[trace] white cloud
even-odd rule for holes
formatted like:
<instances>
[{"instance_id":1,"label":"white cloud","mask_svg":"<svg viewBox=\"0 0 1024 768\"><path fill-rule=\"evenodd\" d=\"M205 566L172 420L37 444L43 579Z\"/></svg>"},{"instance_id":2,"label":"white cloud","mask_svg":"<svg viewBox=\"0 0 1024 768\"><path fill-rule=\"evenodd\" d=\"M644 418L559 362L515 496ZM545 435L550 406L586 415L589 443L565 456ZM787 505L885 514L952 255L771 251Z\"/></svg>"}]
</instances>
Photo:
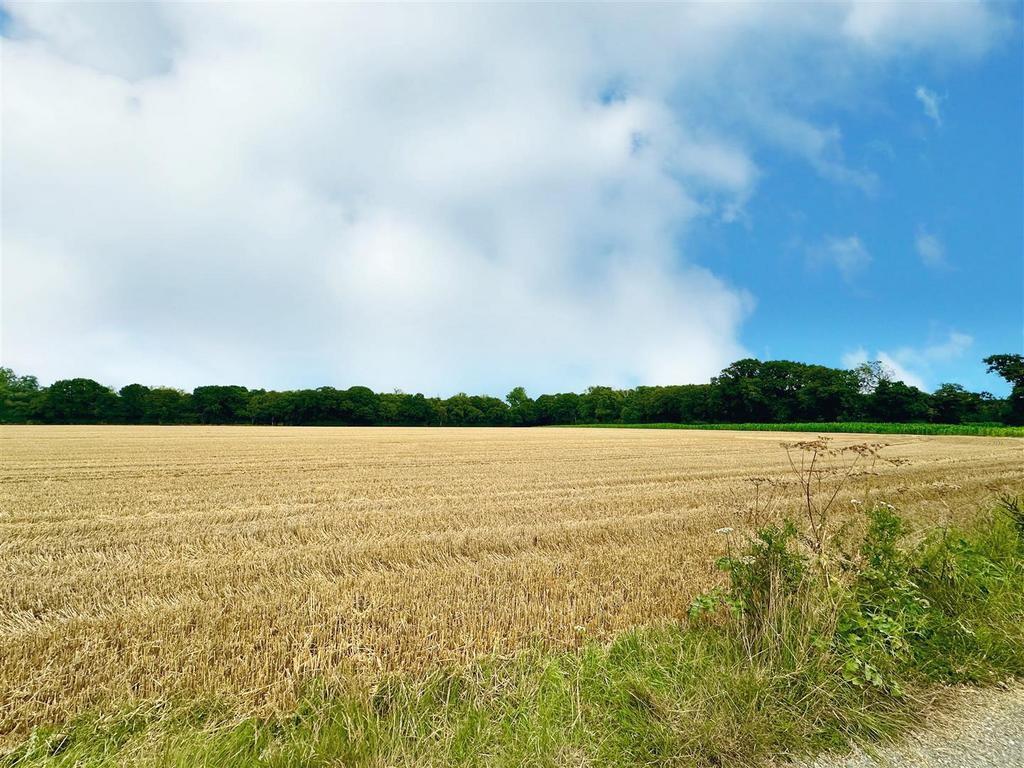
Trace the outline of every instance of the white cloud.
<instances>
[{"instance_id":1,"label":"white cloud","mask_svg":"<svg viewBox=\"0 0 1024 768\"><path fill-rule=\"evenodd\" d=\"M835 72L877 72L877 62L897 53L877 29L850 33L857 7L686 6L649 8L534 6L314 6L299 14L285 5L171 4L120 6L15 4L3 53L3 363L46 379L85 374L113 384L233 382L269 386L364 383L381 389L502 391L521 382L536 390L592 384L703 380L744 352L738 336L753 299L700 266L685 246L687 229L700 217L737 218L758 187L760 151L781 150L802 158L826 178L868 188L873 175L845 164L839 128L816 125L808 116L823 95L805 66L809 54ZM945 57L951 28L929 23L914 45ZM838 267L855 271L868 258L862 245L839 244ZM967 46L998 18L986 10L971 12ZM616 98L601 98L616 82Z\"/></svg>"},{"instance_id":2,"label":"white cloud","mask_svg":"<svg viewBox=\"0 0 1024 768\"><path fill-rule=\"evenodd\" d=\"M915 238L915 247L923 264L930 268L938 270L944 270L949 268L945 246L939 238L922 227L918 229Z\"/></svg>"},{"instance_id":3,"label":"white cloud","mask_svg":"<svg viewBox=\"0 0 1024 768\"><path fill-rule=\"evenodd\" d=\"M774 112L767 108L762 108L759 120L766 136L771 138L775 143L807 161L821 176L836 182L856 187L867 193L874 192L878 184L877 176L873 172L849 167L843 156L840 129L835 126L824 128L787 114Z\"/></svg>"},{"instance_id":4,"label":"white cloud","mask_svg":"<svg viewBox=\"0 0 1024 768\"><path fill-rule=\"evenodd\" d=\"M924 378L920 375L910 370L889 353L879 350L877 358L892 374L893 379L901 381L909 386L915 387L923 391L928 391L928 387Z\"/></svg>"},{"instance_id":5,"label":"white cloud","mask_svg":"<svg viewBox=\"0 0 1024 768\"><path fill-rule=\"evenodd\" d=\"M915 97L921 102L925 115L930 119L938 126L942 126L942 117L940 109L942 98L936 93L923 86L918 86L915 91Z\"/></svg>"},{"instance_id":6,"label":"white cloud","mask_svg":"<svg viewBox=\"0 0 1024 768\"><path fill-rule=\"evenodd\" d=\"M852 369L870 360L869 354L865 347L860 346L855 349L844 353L841 358L841 364L846 369Z\"/></svg>"},{"instance_id":7,"label":"white cloud","mask_svg":"<svg viewBox=\"0 0 1024 768\"><path fill-rule=\"evenodd\" d=\"M904 346L893 350L877 350L872 357L863 346L843 354L841 360L844 367L850 369L871 359L877 360L890 370L894 379L928 392L936 380L936 374L941 373L943 366L958 360L973 347L974 340L972 336L958 331L950 331L943 340L917 347Z\"/></svg>"},{"instance_id":8,"label":"white cloud","mask_svg":"<svg viewBox=\"0 0 1024 768\"><path fill-rule=\"evenodd\" d=\"M909 55L925 49L939 49L949 56L972 58L981 55L1006 34L1013 23L1009 16L995 16L990 5L980 2L919 3L882 0L850 4L843 23L843 29L848 38L871 51L896 55Z\"/></svg>"},{"instance_id":9,"label":"white cloud","mask_svg":"<svg viewBox=\"0 0 1024 768\"><path fill-rule=\"evenodd\" d=\"M168 26L163 23L161 6L156 3L79 3L71 14L58 3L18 2L9 5L13 15L8 34L14 38L35 37L37 43L53 54L74 63L87 66L101 72L131 79L138 79L166 72L171 67L174 44Z\"/></svg>"},{"instance_id":10,"label":"white cloud","mask_svg":"<svg viewBox=\"0 0 1024 768\"><path fill-rule=\"evenodd\" d=\"M808 254L813 263L833 265L847 283L853 283L856 279L871 263L872 257L858 236L853 235L844 237L828 237L820 244L810 248Z\"/></svg>"},{"instance_id":11,"label":"white cloud","mask_svg":"<svg viewBox=\"0 0 1024 768\"><path fill-rule=\"evenodd\" d=\"M909 363L927 364L949 362L962 357L973 345L973 337L967 334L955 331L951 331L943 341L930 344L918 349L912 348L902 348L893 354Z\"/></svg>"}]
</instances>

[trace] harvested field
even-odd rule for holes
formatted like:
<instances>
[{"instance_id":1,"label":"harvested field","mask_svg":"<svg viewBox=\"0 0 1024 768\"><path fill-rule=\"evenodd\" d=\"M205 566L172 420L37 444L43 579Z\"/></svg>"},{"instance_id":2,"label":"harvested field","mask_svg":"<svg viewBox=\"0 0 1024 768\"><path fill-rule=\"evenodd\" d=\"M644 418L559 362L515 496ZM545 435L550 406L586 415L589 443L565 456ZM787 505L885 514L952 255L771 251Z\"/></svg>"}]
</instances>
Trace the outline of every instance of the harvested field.
<instances>
[{"instance_id":1,"label":"harvested field","mask_svg":"<svg viewBox=\"0 0 1024 768\"><path fill-rule=\"evenodd\" d=\"M788 465L779 441L801 439L801 435L658 430L141 427L0 427L0 733L22 732L33 724L64 719L84 710L157 697L223 696L248 713L291 707L302 686L312 679L366 678L391 669L416 670L540 642L567 647L629 627L683 616L690 596L717 578L709 564L725 547L715 529L737 524L738 510L750 501L750 476L783 477ZM1024 439L841 435L835 442L886 441L885 455L909 460L861 481L874 484L912 520L935 522L983 507L999 488L1024 486Z\"/></svg>"}]
</instances>

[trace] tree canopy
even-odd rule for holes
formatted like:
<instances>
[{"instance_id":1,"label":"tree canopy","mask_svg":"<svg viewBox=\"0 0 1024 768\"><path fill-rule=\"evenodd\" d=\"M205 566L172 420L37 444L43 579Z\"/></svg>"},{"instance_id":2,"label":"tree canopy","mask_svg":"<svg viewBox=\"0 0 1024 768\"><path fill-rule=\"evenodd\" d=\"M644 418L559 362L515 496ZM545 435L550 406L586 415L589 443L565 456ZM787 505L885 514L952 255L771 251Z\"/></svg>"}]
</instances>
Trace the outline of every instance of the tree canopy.
<instances>
[{"instance_id":1,"label":"tree canopy","mask_svg":"<svg viewBox=\"0 0 1024 768\"><path fill-rule=\"evenodd\" d=\"M523 387L515 387L503 400L493 396L459 393L445 399L401 392L377 393L365 386L278 391L219 385L198 386L191 392L132 383L116 391L88 378L64 379L42 388L34 376L19 376L8 368L0 368L0 423L222 424L303 425L514 426L592 423L654 423L829 422L858 420L949 423L986 422L1024 423L1024 358L1019 355L994 355L984 360L990 371L1003 375L1014 387L1010 398L1003 400L986 393L971 393L958 384L944 383L931 394L894 379L881 363L867 363L850 370L786 361L765 361L749 358L734 362L706 384L634 387L629 390L595 385L583 393L553 393L531 398Z\"/></svg>"},{"instance_id":2,"label":"tree canopy","mask_svg":"<svg viewBox=\"0 0 1024 768\"><path fill-rule=\"evenodd\" d=\"M1008 423L1016 425L1024 425L1024 356L1017 354L991 355L984 359L988 372L997 373L1012 385L1012 390L1008 400L1007 412L1005 418Z\"/></svg>"}]
</instances>

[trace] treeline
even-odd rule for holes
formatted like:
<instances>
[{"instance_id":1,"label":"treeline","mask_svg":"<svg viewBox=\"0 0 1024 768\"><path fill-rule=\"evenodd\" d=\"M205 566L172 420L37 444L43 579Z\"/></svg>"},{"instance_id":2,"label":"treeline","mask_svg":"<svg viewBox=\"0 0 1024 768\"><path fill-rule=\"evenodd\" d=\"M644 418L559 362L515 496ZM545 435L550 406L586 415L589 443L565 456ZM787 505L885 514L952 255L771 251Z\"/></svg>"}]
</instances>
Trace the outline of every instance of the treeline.
<instances>
[{"instance_id":1,"label":"treeline","mask_svg":"<svg viewBox=\"0 0 1024 768\"><path fill-rule=\"evenodd\" d=\"M1019 355L998 355L985 359L990 371L1002 374L1014 387L1008 399L968 391L958 384L944 384L930 394L896 380L880 363L865 363L852 371L793 362L745 359L732 364L706 385L642 386L627 390L594 385L584 393L545 394L533 399L519 386L504 398L460 393L446 399L402 392L379 393L358 385L343 390L330 387L289 391L251 390L241 386L200 386L191 391L131 384L116 391L88 378L64 379L42 388L34 376L19 376L7 368L0 368L0 422L59 424L206 424L440 426L519 426L618 423L760 423L852 421L962 423L989 422L1024 424L1024 359Z\"/></svg>"}]
</instances>

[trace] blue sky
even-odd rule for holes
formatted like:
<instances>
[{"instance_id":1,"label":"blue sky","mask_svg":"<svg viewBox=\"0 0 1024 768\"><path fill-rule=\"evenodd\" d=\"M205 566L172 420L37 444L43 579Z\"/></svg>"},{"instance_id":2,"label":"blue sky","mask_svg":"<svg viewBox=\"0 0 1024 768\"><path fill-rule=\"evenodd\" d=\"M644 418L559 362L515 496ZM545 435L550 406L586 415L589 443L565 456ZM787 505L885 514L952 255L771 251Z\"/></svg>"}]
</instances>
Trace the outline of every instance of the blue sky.
<instances>
[{"instance_id":1,"label":"blue sky","mask_svg":"<svg viewBox=\"0 0 1024 768\"><path fill-rule=\"evenodd\" d=\"M947 379L978 390L1006 393L1005 381L985 372L980 358L1002 351L1022 352L1024 325L1024 89L1020 31L984 59L959 67L938 67L922 62L894 74L858 114L832 109L819 117L842 126L846 154L877 174L877 189L867 193L825 180L804 163L770 156L761 159L765 173L758 192L747 204L749 226L724 226L707 222L693 240L707 265L736 284L755 286L758 307L740 336L752 354L763 358L782 357L841 364L843 354L863 348L875 359L878 351L943 345L954 331L971 335L973 342L963 354L917 369L931 389ZM816 264L808 254L832 237L858 237L871 261L847 279L840 270ZM927 116L914 92L922 85L940 96L941 125ZM918 239L930 237L938 244L945 263L929 265L918 250Z\"/></svg>"},{"instance_id":2,"label":"blue sky","mask_svg":"<svg viewBox=\"0 0 1024 768\"><path fill-rule=\"evenodd\" d=\"M82 374L118 387L132 381L186 387L215 382L274 387L365 384L383 390L504 393L522 383L533 393L586 387L703 381L744 355L842 365L882 358L899 378L931 390L946 380L1001 394L1008 388L979 362L989 353L1021 351L1024 328L1024 93L1020 4L813 3L809 4L396 7L161 4L3 4L3 294L0 360L45 381Z\"/></svg>"}]
</instances>

